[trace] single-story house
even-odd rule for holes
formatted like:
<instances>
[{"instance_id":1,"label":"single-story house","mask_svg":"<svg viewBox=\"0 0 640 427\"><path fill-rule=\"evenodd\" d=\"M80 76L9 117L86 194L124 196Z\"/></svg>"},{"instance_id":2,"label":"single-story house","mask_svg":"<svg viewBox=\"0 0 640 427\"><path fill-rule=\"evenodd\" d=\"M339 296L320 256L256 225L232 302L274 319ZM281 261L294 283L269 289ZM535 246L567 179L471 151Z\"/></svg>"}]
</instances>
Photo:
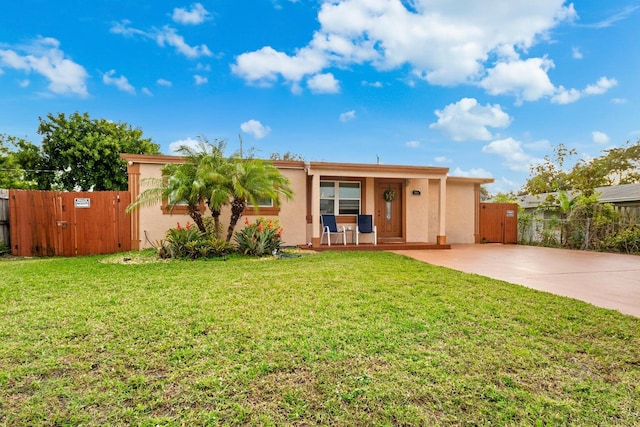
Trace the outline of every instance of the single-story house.
<instances>
[{"instance_id":1,"label":"single-story house","mask_svg":"<svg viewBox=\"0 0 640 427\"><path fill-rule=\"evenodd\" d=\"M259 216L278 219L283 229L283 245L304 245L310 243L317 248L321 243L321 214L334 213L339 226L355 231L356 214L372 215L376 226L378 243L430 243L443 246L455 243L479 243L480 185L493 182L493 178L472 178L448 176L449 169L442 167L295 161L273 161L273 163L290 181L294 196L292 200L283 200L278 208L266 200L264 206L248 207L243 215L251 221ZM166 231L179 223L183 225L190 220L184 209L177 207L168 212L160 202L157 206L141 208L132 212L132 250L150 247L153 242L164 238ZM128 165L129 189L133 201L145 189L143 180L150 177L161 178L165 164L184 162L182 157L161 155L138 155L124 154ZM221 220L223 224L228 224L230 208L223 209ZM384 193L393 190L396 196L392 202L385 201ZM359 237L362 243L372 243L370 234ZM354 232L347 232L348 244L355 241ZM237 227L242 227L245 221L240 221Z\"/></svg>"}]
</instances>

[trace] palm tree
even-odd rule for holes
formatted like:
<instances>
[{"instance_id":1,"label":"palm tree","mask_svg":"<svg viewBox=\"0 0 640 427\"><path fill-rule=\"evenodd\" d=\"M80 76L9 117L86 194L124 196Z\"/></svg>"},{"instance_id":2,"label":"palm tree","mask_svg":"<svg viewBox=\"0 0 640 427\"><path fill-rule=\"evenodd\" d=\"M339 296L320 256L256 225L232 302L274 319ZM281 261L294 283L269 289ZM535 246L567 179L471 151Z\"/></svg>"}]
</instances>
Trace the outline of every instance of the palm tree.
<instances>
[{"instance_id":1,"label":"palm tree","mask_svg":"<svg viewBox=\"0 0 640 427\"><path fill-rule=\"evenodd\" d=\"M211 143L205 139L200 139L196 147L182 146L176 151L187 157L188 161L196 166L196 179L204 185L202 195L208 206L214 221L214 232L217 239L221 230L220 221L220 215L223 206L229 203L232 195L228 183L228 177L226 173L228 161L224 156L224 152L226 145L225 140L218 140L216 144Z\"/></svg>"},{"instance_id":2,"label":"palm tree","mask_svg":"<svg viewBox=\"0 0 640 427\"><path fill-rule=\"evenodd\" d=\"M187 208L187 212L201 232L206 232L206 230L200 209L201 204L206 196L206 187L202 181L197 178L197 168L195 164L189 162L181 164L168 164L163 169L163 174L164 178L151 178L145 179L143 183L150 186L138 195L136 201L129 205L126 210L127 213L140 207L153 205L163 200L167 202L165 209L171 210L178 205L183 205Z\"/></svg>"},{"instance_id":3,"label":"palm tree","mask_svg":"<svg viewBox=\"0 0 640 427\"><path fill-rule=\"evenodd\" d=\"M227 165L226 172L228 176L228 188L233 198L231 202L231 217L227 232L226 241L230 241L233 235L235 227L246 207L248 202L258 207L258 199L272 198L276 206L280 206L280 198L291 199L293 195L288 178L284 177L272 163L259 159L243 159L236 156L231 159Z\"/></svg>"}]
</instances>

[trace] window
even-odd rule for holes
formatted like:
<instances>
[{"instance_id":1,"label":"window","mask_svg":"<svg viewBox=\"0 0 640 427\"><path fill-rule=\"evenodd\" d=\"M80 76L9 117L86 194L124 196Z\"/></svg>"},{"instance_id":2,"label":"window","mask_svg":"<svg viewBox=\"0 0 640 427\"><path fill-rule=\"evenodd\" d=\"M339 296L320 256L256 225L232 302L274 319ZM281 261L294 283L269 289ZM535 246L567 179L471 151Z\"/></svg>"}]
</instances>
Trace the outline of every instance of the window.
<instances>
[{"instance_id":1,"label":"window","mask_svg":"<svg viewBox=\"0 0 640 427\"><path fill-rule=\"evenodd\" d=\"M247 205L243 214L246 215L278 215L280 210L279 206L276 206L272 198L258 198L257 202L258 202L257 206L252 205L248 200Z\"/></svg>"},{"instance_id":2,"label":"window","mask_svg":"<svg viewBox=\"0 0 640 427\"><path fill-rule=\"evenodd\" d=\"M361 196L361 186L360 182L346 181L320 181L320 214L326 214L349 215L358 215L360 212Z\"/></svg>"},{"instance_id":3,"label":"window","mask_svg":"<svg viewBox=\"0 0 640 427\"><path fill-rule=\"evenodd\" d=\"M274 205L273 199L269 198L258 198L257 200L258 204L256 205L260 208L265 207L273 207ZM254 205L249 202L247 202L247 207L254 207Z\"/></svg>"}]
</instances>

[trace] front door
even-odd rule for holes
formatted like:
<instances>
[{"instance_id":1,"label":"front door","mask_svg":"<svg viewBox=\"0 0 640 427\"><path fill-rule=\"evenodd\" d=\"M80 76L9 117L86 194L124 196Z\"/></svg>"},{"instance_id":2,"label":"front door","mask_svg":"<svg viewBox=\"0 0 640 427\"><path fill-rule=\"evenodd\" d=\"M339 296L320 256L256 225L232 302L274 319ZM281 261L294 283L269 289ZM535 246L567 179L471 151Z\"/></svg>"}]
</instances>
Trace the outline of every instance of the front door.
<instances>
[{"instance_id":1,"label":"front door","mask_svg":"<svg viewBox=\"0 0 640 427\"><path fill-rule=\"evenodd\" d=\"M376 185L376 221L378 240L383 242L404 241L402 222L403 213L402 209L403 205L403 186L401 182L378 182Z\"/></svg>"}]
</instances>

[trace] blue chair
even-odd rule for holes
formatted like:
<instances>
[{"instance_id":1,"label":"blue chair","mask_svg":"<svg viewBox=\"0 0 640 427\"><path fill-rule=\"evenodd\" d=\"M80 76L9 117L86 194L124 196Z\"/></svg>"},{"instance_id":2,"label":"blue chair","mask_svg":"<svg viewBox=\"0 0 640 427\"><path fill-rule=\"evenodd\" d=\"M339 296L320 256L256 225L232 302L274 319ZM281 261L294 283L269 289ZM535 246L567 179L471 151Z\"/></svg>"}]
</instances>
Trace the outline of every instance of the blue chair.
<instances>
[{"instance_id":1,"label":"blue chair","mask_svg":"<svg viewBox=\"0 0 640 427\"><path fill-rule=\"evenodd\" d=\"M377 227L373 223L373 219L372 215L358 215L357 219L356 232L356 245L360 244L359 243L359 234L373 234L373 244L377 246Z\"/></svg>"},{"instance_id":2,"label":"blue chair","mask_svg":"<svg viewBox=\"0 0 640 427\"><path fill-rule=\"evenodd\" d=\"M343 244L346 245L346 230L344 226L342 226L338 229L335 215L331 214L321 214L322 233L320 243L321 245L323 239L326 234L327 236L327 243L329 247L331 244L331 235L336 235L342 234L343 240Z\"/></svg>"}]
</instances>

